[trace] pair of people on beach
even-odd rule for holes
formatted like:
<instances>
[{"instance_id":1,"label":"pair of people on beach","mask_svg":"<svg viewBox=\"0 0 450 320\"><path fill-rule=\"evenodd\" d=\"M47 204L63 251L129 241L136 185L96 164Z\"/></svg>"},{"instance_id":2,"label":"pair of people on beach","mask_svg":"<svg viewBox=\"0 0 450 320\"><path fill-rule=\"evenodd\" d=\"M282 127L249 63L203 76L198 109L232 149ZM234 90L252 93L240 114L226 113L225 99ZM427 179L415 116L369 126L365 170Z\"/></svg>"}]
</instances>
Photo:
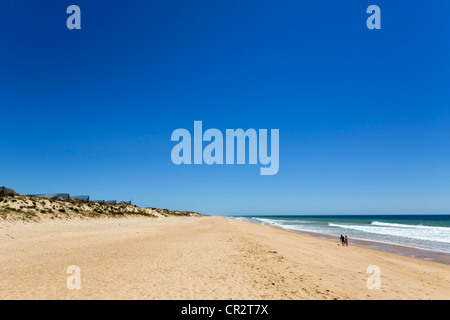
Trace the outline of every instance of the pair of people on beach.
<instances>
[{"instance_id":1,"label":"pair of people on beach","mask_svg":"<svg viewBox=\"0 0 450 320\"><path fill-rule=\"evenodd\" d=\"M344 245L347 246L348 246L348 238L346 234L345 237L341 234L340 239L343 247Z\"/></svg>"}]
</instances>

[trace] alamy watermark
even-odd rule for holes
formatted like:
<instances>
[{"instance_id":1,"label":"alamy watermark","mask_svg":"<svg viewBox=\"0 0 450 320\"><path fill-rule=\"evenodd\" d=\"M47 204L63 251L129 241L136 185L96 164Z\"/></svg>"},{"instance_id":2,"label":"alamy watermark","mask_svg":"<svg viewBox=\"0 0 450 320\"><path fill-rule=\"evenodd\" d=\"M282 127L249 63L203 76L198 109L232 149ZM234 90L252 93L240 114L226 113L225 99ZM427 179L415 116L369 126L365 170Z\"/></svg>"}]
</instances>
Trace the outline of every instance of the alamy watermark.
<instances>
[{"instance_id":1,"label":"alamy watermark","mask_svg":"<svg viewBox=\"0 0 450 320\"><path fill-rule=\"evenodd\" d=\"M380 289L381 285L381 270L379 266L375 265L370 265L369 267L368 265L366 272L371 274L368 278L366 284L368 289L371 290L376 289Z\"/></svg>"},{"instance_id":2,"label":"alamy watermark","mask_svg":"<svg viewBox=\"0 0 450 320\"><path fill-rule=\"evenodd\" d=\"M71 274L67 279L66 284L68 289L71 290L75 290L73 289L80 290L81 288L81 270L79 266L75 265L71 265L67 268L66 272L67 274Z\"/></svg>"},{"instance_id":3,"label":"alamy watermark","mask_svg":"<svg viewBox=\"0 0 450 320\"><path fill-rule=\"evenodd\" d=\"M367 18L366 25L369 30L377 29L381 29L381 10L379 6L375 5L371 5L367 8L366 13L368 14L372 14Z\"/></svg>"},{"instance_id":4,"label":"alamy watermark","mask_svg":"<svg viewBox=\"0 0 450 320\"><path fill-rule=\"evenodd\" d=\"M237 164L246 164L246 156L248 148L248 164L257 164L258 162L264 166L260 168L260 175L276 175L279 169L279 129L270 129L270 156L269 152L268 129L262 129L256 130L251 128L245 131L242 129L226 129L225 134L225 157L224 154L224 136L220 130L212 128L203 132L202 121L194 121L193 138L189 130L181 128L174 130L171 136L171 140L180 142L174 146L171 153L172 162L177 165L184 164L206 164L210 165L215 164L235 164L235 157ZM203 148L203 142L209 143Z\"/></svg>"},{"instance_id":5,"label":"alamy watermark","mask_svg":"<svg viewBox=\"0 0 450 320\"><path fill-rule=\"evenodd\" d=\"M66 13L71 15L66 19L66 25L69 30L77 29L81 29L81 10L79 6L75 5L71 5L67 8Z\"/></svg>"},{"instance_id":6,"label":"alamy watermark","mask_svg":"<svg viewBox=\"0 0 450 320\"><path fill-rule=\"evenodd\" d=\"M66 25L69 30L81 30L81 8L77 5L71 5L67 7L66 13L71 15L66 19ZM366 19L366 25L369 30L377 29L381 29L381 10L379 6L375 5L371 5L366 9L366 13L371 15Z\"/></svg>"}]
</instances>

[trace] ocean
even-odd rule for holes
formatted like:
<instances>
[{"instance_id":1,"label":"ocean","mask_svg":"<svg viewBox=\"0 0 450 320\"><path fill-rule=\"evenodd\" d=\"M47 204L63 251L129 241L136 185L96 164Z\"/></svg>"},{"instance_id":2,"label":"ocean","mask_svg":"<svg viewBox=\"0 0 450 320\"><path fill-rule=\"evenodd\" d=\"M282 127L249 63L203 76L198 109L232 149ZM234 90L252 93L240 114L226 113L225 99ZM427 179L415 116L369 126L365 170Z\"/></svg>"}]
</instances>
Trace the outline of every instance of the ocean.
<instances>
[{"instance_id":1,"label":"ocean","mask_svg":"<svg viewBox=\"0 0 450 320\"><path fill-rule=\"evenodd\" d=\"M314 216L310 215L300 215L294 216L230 216L227 218L253 222L265 225L270 225L292 231L308 233L313 233L326 236L328 238L334 238L338 241L341 234L349 237L350 241L355 240L362 240L387 244L403 246L412 248L450 254L450 215L318 215Z\"/></svg>"}]
</instances>

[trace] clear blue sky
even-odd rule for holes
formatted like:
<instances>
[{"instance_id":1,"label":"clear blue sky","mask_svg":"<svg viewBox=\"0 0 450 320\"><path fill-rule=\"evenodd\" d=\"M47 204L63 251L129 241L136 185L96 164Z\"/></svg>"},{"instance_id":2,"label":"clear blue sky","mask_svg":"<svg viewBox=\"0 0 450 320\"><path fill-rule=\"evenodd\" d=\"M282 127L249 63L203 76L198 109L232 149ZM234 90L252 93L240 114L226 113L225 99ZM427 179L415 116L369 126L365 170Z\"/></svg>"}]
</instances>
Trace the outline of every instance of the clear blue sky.
<instances>
[{"instance_id":1,"label":"clear blue sky","mask_svg":"<svg viewBox=\"0 0 450 320\"><path fill-rule=\"evenodd\" d=\"M297 1L205 1L184 0L150 1L64 1L0 1L0 183L23 194L65 192L75 195L87 194L96 199L131 200L141 206L198 211L208 214L321 214L450 213L450 1ZM260 165L173 165L170 155L174 143L170 141L171 132L179 127L192 130L194 120L201 120L205 129L280 129L280 169L276 176L259 175ZM71 3L81 7L81 30L68 30L66 9ZM371 3L381 7L381 30L368 30L366 9Z\"/></svg>"}]
</instances>

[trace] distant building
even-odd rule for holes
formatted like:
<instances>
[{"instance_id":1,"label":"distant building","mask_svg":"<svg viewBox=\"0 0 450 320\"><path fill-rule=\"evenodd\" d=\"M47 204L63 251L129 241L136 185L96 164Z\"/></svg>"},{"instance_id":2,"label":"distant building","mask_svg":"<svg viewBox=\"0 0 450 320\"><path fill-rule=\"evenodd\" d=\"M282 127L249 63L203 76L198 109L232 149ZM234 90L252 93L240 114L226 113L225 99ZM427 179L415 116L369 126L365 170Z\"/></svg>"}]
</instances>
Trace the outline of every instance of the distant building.
<instances>
[{"instance_id":1,"label":"distant building","mask_svg":"<svg viewBox=\"0 0 450 320\"><path fill-rule=\"evenodd\" d=\"M73 196L72 199L76 200L89 202L90 198L89 196Z\"/></svg>"},{"instance_id":2,"label":"distant building","mask_svg":"<svg viewBox=\"0 0 450 320\"><path fill-rule=\"evenodd\" d=\"M119 204L130 205L131 205L131 201L123 201L119 202Z\"/></svg>"},{"instance_id":3,"label":"distant building","mask_svg":"<svg viewBox=\"0 0 450 320\"><path fill-rule=\"evenodd\" d=\"M15 196L19 194L12 189L7 188L3 186L4 187L0 187L0 195L3 196Z\"/></svg>"},{"instance_id":4,"label":"distant building","mask_svg":"<svg viewBox=\"0 0 450 320\"><path fill-rule=\"evenodd\" d=\"M117 203L117 201L115 200L111 200L104 202L108 205L116 205Z\"/></svg>"},{"instance_id":5,"label":"distant building","mask_svg":"<svg viewBox=\"0 0 450 320\"><path fill-rule=\"evenodd\" d=\"M70 195L66 193L58 193L54 194L33 194L30 196L44 198L49 199L53 199L63 201L70 201L71 199Z\"/></svg>"}]
</instances>

